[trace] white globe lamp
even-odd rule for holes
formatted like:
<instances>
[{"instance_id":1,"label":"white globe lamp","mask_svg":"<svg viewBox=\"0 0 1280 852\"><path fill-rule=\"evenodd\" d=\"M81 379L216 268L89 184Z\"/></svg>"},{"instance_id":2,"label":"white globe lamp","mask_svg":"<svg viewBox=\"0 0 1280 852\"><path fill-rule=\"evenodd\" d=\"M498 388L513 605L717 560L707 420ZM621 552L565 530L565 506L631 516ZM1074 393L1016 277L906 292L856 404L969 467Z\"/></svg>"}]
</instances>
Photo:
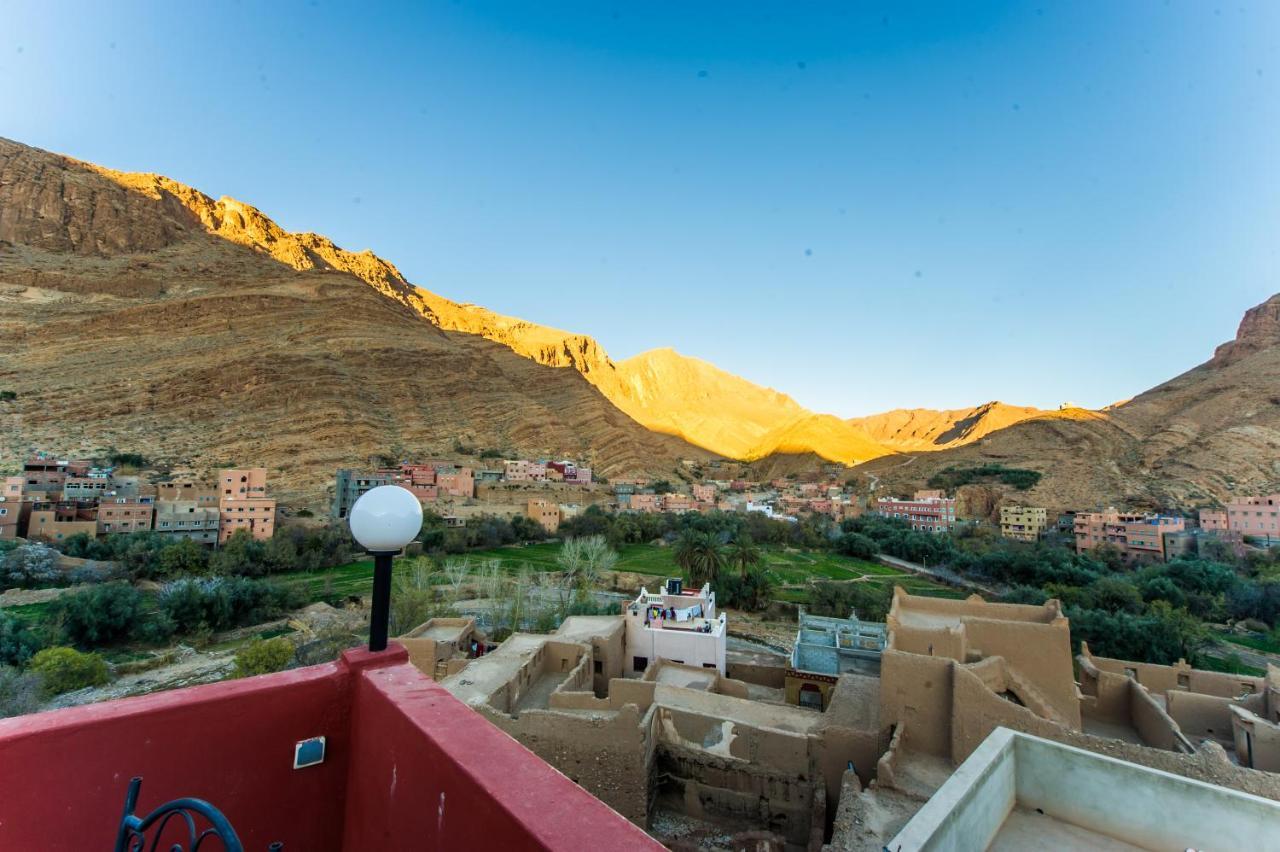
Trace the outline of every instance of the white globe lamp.
<instances>
[{"instance_id":1,"label":"white globe lamp","mask_svg":"<svg viewBox=\"0 0 1280 852\"><path fill-rule=\"evenodd\" d=\"M350 511L349 524L354 539L374 556L374 578L372 596L369 647L371 651L381 651L386 649L389 617L389 604L393 557L418 535L421 528L423 516L422 508L416 496L406 489L393 485L384 485L372 489L360 497Z\"/></svg>"}]
</instances>

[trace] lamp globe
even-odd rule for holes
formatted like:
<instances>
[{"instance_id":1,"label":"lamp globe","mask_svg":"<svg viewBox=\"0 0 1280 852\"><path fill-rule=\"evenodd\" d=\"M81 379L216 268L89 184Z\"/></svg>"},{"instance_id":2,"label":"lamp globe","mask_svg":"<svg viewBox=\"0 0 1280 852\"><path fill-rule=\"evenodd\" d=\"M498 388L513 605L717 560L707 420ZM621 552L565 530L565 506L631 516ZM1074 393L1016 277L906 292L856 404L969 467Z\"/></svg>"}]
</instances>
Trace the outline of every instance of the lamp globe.
<instances>
[{"instance_id":1,"label":"lamp globe","mask_svg":"<svg viewBox=\"0 0 1280 852\"><path fill-rule=\"evenodd\" d=\"M400 550L416 537L421 529L423 517L422 507L416 496L406 489L393 485L385 485L371 489L359 498L351 510L349 518L350 529L355 540L370 553L392 553Z\"/></svg>"}]
</instances>

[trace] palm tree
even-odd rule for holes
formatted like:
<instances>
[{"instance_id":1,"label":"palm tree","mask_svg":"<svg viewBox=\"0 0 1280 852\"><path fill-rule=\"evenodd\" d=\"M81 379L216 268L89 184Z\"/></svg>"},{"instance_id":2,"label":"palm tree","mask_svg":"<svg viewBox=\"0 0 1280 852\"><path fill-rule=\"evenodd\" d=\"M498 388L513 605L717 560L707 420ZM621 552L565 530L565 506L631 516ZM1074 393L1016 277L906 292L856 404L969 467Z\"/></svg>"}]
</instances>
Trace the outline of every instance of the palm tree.
<instances>
[{"instance_id":1,"label":"palm tree","mask_svg":"<svg viewBox=\"0 0 1280 852\"><path fill-rule=\"evenodd\" d=\"M688 530L680 535L675 545L673 556L676 563L688 577L691 585L699 586L708 582L714 582L718 575L725 565L724 551L714 537L707 533Z\"/></svg>"},{"instance_id":2,"label":"palm tree","mask_svg":"<svg viewBox=\"0 0 1280 852\"><path fill-rule=\"evenodd\" d=\"M732 544L728 550L727 559L728 564L737 568L739 575L745 577L750 569L760 564L762 557L761 551L747 534L741 534Z\"/></svg>"}]
</instances>

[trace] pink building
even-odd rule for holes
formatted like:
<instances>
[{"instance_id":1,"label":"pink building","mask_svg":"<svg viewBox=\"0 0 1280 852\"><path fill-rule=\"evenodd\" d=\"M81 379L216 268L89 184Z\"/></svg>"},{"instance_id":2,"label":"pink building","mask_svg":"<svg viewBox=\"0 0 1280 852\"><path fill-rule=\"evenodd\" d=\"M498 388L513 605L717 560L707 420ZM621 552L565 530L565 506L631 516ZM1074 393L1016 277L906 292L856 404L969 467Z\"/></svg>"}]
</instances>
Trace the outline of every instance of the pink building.
<instances>
[{"instance_id":1,"label":"pink building","mask_svg":"<svg viewBox=\"0 0 1280 852\"><path fill-rule=\"evenodd\" d=\"M1182 531L1185 527L1184 519L1180 517L1141 513L1124 513L1109 509L1103 512L1085 512L1077 513L1074 520L1074 530L1077 552L1081 553L1103 544L1109 544L1119 548L1126 558L1149 559L1166 559L1166 548L1165 535Z\"/></svg>"},{"instance_id":2,"label":"pink building","mask_svg":"<svg viewBox=\"0 0 1280 852\"><path fill-rule=\"evenodd\" d=\"M220 514L219 543L225 543L237 530L245 529L254 539L263 540L271 538L274 532L276 501L266 496L266 470L262 468L246 469L229 469L221 471L219 477L219 510Z\"/></svg>"},{"instance_id":3,"label":"pink building","mask_svg":"<svg viewBox=\"0 0 1280 852\"><path fill-rule=\"evenodd\" d=\"M649 493L637 493L630 496L629 508L633 511L647 513L655 513L661 511L662 507L662 503L660 495Z\"/></svg>"},{"instance_id":4,"label":"pink building","mask_svg":"<svg viewBox=\"0 0 1280 852\"><path fill-rule=\"evenodd\" d=\"M508 460L504 462L504 480L512 482L546 481L546 466L541 463L522 459L520 460Z\"/></svg>"},{"instance_id":5,"label":"pink building","mask_svg":"<svg viewBox=\"0 0 1280 852\"><path fill-rule=\"evenodd\" d=\"M1228 515L1226 510L1217 510L1201 509L1199 512L1199 521L1201 529L1205 530L1220 531L1225 531L1229 529L1228 522Z\"/></svg>"},{"instance_id":6,"label":"pink building","mask_svg":"<svg viewBox=\"0 0 1280 852\"><path fill-rule=\"evenodd\" d=\"M459 498L469 498L475 496L475 486L474 471L467 467L456 467L451 470L437 471L436 476L436 484L441 494Z\"/></svg>"},{"instance_id":7,"label":"pink building","mask_svg":"<svg viewBox=\"0 0 1280 852\"><path fill-rule=\"evenodd\" d=\"M714 502L716 498L716 489L714 485L708 484L694 484L691 489L694 499L700 502Z\"/></svg>"},{"instance_id":8,"label":"pink building","mask_svg":"<svg viewBox=\"0 0 1280 852\"><path fill-rule=\"evenodd\" d=\"M1280 493L1270 495L1249 497L1228 501L1227 508L1228 527L1231 532L1246 536L1260 538L1269 542L1280 539Z\"/></svg>"},{"instance_id":9,"label":"pink building","mask_svg":"<svg viewBox=\"0 0 1280 852\"><path fill-rule=\"evenodd\" d=\"M662 510L665 512L679 514L691 511L695 508L693 499L688 495L673 493L668 493L662 497Z\"/></svg>"},{"instance_id":10,"label":"pink building","mask_svg":"<svg viewBox=\"0 0 1280 852\"><path fill-rule=\"evenodd\" d=\"M954 526L956 519L955 510L956 500L951 498L928 497L924 499L902 500L895 498L878 498L876 506L876 513L883 517L900 519L909 522L913 530L933 532L947 532Z\"/></svg>"},{"instance_id":11,"label":"pink building","mask_svg":"<svg viewBox=\"0 0 1280 852\"><path fill-rule=\"evenodd\" d=\"M144 531L153 529L155 505L155 497L151 495L133 495L110 492L99 496L96 515L98 535Z\"/></svg>"}]
</instances>

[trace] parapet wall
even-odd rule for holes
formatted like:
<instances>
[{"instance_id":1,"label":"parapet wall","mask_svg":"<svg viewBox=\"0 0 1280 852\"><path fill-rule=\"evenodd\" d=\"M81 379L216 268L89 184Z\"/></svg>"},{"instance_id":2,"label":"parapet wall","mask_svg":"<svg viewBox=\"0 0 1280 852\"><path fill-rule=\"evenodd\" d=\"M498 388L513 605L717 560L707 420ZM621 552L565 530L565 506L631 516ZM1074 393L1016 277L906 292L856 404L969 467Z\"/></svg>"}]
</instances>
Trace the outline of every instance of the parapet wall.
<instances>
[{"instance_id":1,"label":"parapet wall","mask_svg":"<svg viewBox=\"0 0 1280 852\"><path fill-rule=\"evenodd\" d=\"M1091 654L1086 643L1082 643L1081 656L1087 658L1100 670L1123 676L1130 676L1153 692L1162 693L1179 689L1196 693L1231 698L1235 698L1247 693L1261 693L1266 690L1267 678L1205 671L1194 669L1183 660L1172 666L1134 662L1095 656Z\"/></svg>"}]
</instances>

